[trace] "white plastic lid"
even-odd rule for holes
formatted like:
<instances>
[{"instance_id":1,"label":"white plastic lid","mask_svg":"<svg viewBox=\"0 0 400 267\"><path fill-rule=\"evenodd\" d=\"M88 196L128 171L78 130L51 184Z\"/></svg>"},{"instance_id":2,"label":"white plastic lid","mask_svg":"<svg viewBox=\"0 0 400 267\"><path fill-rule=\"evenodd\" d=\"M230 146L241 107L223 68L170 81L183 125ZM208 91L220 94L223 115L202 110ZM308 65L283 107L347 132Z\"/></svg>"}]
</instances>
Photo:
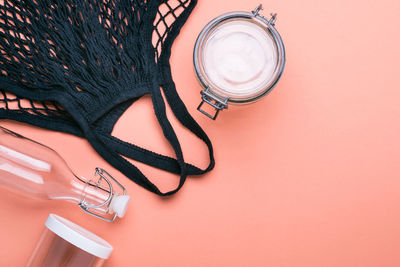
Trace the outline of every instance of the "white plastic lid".
<instances>
[{"instance_id":1,"label":"white plastic lid","mask_svg":"<svg viewBox=\"0 0 400 267\"><path fill-rule=\"evenodd\" d=\"M107 259L111 253L114 248L107 242L91 232L72 222L59 216L51 213L46 221L45 226L54 233L70 243L91 254L100 258Z\"/></svg>"}]
</instances>

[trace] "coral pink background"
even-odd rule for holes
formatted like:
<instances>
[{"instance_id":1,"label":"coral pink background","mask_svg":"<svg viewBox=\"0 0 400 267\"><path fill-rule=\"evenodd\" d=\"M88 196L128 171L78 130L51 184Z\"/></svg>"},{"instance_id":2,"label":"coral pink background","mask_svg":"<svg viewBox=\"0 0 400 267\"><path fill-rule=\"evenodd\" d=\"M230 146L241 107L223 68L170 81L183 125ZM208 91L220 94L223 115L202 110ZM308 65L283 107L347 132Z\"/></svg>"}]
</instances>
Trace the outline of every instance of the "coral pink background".
<instances>
[{"instance_id":1,"label":"coral pink background","mask_svg":"<svg viewBox=\"0 0 400 267\"><path fill-rule=\"evenodd\" d=\"M198 33L209 20L228 11L253 9L260 1L227 1L201 0L173 46L172 69L179 93L190 111L212 139L215 148L216 166L210 174L188 180L182 191L172 197L164 199L150 193L131 182L99 157L84 139L7 121L0 124L52 146L68 161L75 171L89 177L96 166L103 167L125 184L132 197L132 202L125 218L115 223L105 223L85 214L77 207L57 202L44 203L30 202L0 189L0 231L1 237L0 266L23 266L31 253L49 213L56 213L90 229L111 243L116 248L106 266L394 266L400 266L400 26L400 2L396 0L367 1L363 0L299 1L292 0L264 1L265 13L278 12L277 28L281 34L287 48L287 65L282 79L274 91L261 101L245 107L238 107L223 111L217 121L211 121L196 111L200 98L200 86L196 80L192 66L192 49ZM173 155L153 115L149 99L143 99L128 111L118 123L114 135L162 153ZM202 144L181 127L177 126L187 160L204 166L207 162L206 151ZM139 165L164 190L177 184L177 177Z\"/></svg>"}]
</instances>

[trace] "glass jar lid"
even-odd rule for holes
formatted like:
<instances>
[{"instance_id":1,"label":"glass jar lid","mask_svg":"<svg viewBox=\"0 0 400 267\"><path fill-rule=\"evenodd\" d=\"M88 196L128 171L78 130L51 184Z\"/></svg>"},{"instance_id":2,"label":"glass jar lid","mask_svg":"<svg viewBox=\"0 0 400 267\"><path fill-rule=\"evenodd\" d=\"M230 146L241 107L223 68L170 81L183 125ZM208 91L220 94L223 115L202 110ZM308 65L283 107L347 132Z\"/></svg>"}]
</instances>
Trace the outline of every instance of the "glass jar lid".
<instances>
[{"instance_id":1,"label":"glass jar lid","mask_svg":"<svg viewBox=\"0 0 400 267\"><path fill-rule=\"evenodd\" d=\"M203 100L198 109L206 115L214 119L220 110L227 107L228 103L241 104L252 102L262 97L272 89L279 79L284 68L285 54L283 43L279 34L274 27L276 19L276 13L268 20L259 14L261 5L252 12L233 12L222 15L209 22L201 32L196 42L194 50L194 65L197 76L204 89L202 93ZM217 110L213 117L200 108L205 101Z\"/></svg>"}]
</instances>

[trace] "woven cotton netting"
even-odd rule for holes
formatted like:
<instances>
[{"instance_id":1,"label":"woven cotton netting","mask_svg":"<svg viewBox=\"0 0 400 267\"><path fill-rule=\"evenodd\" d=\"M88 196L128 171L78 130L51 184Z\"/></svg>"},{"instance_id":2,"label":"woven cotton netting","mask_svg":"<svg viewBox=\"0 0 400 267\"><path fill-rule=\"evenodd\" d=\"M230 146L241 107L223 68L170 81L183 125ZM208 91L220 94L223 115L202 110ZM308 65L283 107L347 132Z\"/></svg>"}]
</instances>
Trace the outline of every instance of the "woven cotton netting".
<instances>
[{"instance_id":1,"label":"woven cotton netting","mask_svg":"<svg viewBox=\"0 0 400 267\"><path fill-rule=\"evenodd\" d=\"M206 135L188 113L176 92L170 71L169 60L172 43L197 2L193 0L137 1L127 0L63 0L57 1L41 0L15 1L0 1L0 118L13 119L46 128L66 132L85 137L104 158L138 184L157 194L163 194L134 166L125 161L122 156L134 159L167 171L181 174L180 187L188 174L198 174L206 172L184 162L179 142L165 114L165 104L161 94L162 90L179 121L209 146L211 156L211 145ZM123 142L111 136L111 132L117 120L130 105L145 94L151 95L155 113L166 137L174 149L177 159L168 158Z\"/></svg>"},{"instance_id":2,"label":"woven cotton netting","mask_svg":"<svg viewBox=\"0 0 400 267\"><path fill-rule=\"evenodd\" d=\"M0 1L0 67L1 75L5 76L22 87L27 88L32 92L36 90L41 92L54 89L60 91L79 96L79 92L98 97L128 88L134 83L138 84L142 83L145 77L136 73L136 69L144 70L146 62L144 51L146 44L146 28L144 24L145 19L150 17L148 10L151 4L145 1L44 1ZM158 6L151 35L156 59L161 55L165 39L173 23L188 5L190 1L173 0L160 2ZM8 98L3 95L2 102L7 102ZM29 111L27 106L20 111ZM0 88L4 92L8 88ZM32 105L31 110L37 109ZM1 108L7 108L5 104Z\"/></svg>"}]
</instances>

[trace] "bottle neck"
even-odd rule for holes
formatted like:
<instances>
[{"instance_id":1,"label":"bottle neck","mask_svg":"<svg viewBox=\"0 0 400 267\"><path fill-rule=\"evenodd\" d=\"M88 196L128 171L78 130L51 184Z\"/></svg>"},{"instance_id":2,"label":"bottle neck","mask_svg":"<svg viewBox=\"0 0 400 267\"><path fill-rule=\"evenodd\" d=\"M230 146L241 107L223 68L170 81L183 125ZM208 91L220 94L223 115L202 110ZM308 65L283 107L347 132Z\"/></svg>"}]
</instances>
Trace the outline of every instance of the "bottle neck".
<instances>
[{"instance_id":1,"label":"bottle neck","mask_svg":"<svg viewBox=\"0 0 400 267\"><path fill-rule=\"evenodd\" d=\"M79 200L77 204L81 206L81 208L86 211L90 209L95 209L96 213L107 214L108 210L108 205L111 199L112 195L109 188L103 188L102 184L97 180L87 180L77 177L71 181L72 191L78 195Z\"/></svg>"}]
</instances>

